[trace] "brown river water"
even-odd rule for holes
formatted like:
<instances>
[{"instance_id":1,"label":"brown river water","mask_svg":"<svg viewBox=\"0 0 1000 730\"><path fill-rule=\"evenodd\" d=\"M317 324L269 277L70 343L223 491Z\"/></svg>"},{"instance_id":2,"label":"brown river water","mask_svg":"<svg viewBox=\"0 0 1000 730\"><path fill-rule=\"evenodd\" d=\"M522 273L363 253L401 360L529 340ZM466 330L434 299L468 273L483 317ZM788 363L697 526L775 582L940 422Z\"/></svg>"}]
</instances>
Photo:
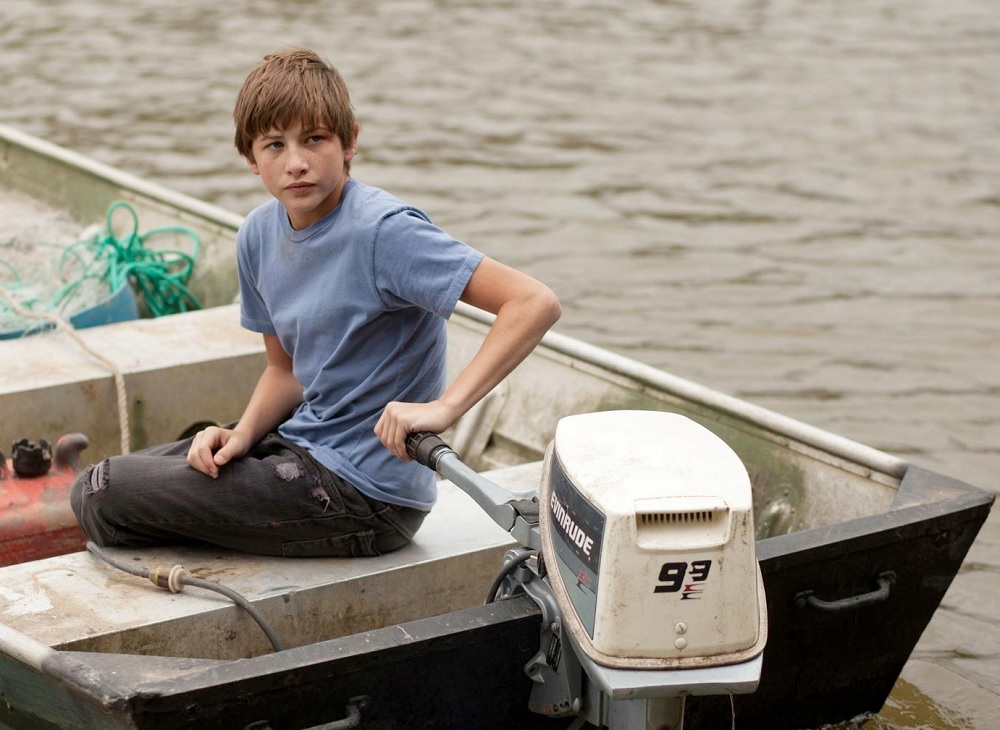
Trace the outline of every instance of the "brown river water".
<instances>
[{"instance_id":1,"label":"brown river water","mask_svg":"<svg viewBox=\"0 0 1000 730\"><path fill-rule=\"evenodd\" d=\"M354 175L421 206L455 236L550 283L565 305L559 330L996 492L1000 487L1000 7L995 0L632 0L618 3L596 0L391 0L369 3L252 0L236 3L167 3L149 0L4 0L0 13L0 121L243 214L265 197L232 148L231 105L244 73L265 53L281 45L310 45L343 71L364 127ZM849 724L867 730L1000 727L1000 515L993 513L880 716Z\"/></svg>"}]
</instances>

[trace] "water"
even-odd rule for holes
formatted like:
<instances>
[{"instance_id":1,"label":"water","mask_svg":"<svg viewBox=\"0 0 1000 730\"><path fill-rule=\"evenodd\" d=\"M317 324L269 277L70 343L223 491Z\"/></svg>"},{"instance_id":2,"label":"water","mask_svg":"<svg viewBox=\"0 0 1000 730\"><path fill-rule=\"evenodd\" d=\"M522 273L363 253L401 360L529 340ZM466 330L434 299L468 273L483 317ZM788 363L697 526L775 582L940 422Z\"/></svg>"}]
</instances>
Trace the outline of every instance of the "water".
<instances>
[{"instance_id":1,"label":"water","mask_svg":"<svg viewBox=\"0 0 1000 730\"><path fill-rule=\"evenodd\" d=\"M557 329L986 488L1000 489L1000 141L1000 12L993 0L865 0L585 1L392 0L376 3L251 1L237 4L167 4L146 0L5 0L0 20L0 121L244 214L266 195L232 149L231 105L244 73L266 52L284 44L320 49L344 72L364 128L354 175L422 206L445 228L495 257L542 278L559 293L566 311ZM882 715L863 724L866 729L1000 727L1000 521L990 519Z\"/></svg>"}]
</instances>

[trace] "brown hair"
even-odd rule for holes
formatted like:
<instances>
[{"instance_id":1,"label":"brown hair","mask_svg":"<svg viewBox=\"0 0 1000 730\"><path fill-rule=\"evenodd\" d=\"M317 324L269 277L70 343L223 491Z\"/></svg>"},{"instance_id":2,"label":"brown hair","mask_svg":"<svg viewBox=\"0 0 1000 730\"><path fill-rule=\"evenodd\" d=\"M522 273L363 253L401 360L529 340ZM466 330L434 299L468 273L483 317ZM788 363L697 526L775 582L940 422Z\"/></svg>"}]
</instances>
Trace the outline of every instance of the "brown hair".
<instances>
[{"instance_id":1,"label":"brown hair","mask_svg":"<svg viewBox=\"0 0 1000 730\"><path fill-rule=\"evenodd\" d=\"M325 125L338 136L345 150L355 145L358 125L345 82L336 68L312 51L300 48L288 48L265 56L262 62L247 75L237 97L233 113L236 128L235 145L240 154L250 161L254 161L252 146L256 138L274 129L281 130L300 121L307 129ZM349 172L349 160L345 166Z\"/></svg>"}]
</instances>

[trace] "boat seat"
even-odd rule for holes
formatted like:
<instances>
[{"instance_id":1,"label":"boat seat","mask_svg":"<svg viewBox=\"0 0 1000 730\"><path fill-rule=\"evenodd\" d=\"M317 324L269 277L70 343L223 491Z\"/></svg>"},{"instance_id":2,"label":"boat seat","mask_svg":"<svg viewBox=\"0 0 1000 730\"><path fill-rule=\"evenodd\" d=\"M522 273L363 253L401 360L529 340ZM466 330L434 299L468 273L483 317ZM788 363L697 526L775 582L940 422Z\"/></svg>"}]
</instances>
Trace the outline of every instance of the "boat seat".
<instances>
[{"instance_id":1,"label":"boat seat","mask_svg":"<svg viewBox=\"0 0 1000 730\"><path fill-rule=\"evenodd\" d=\"M242 594L262 613L288 648L480 605L499 567L503 553L517 544L463 492L448 481L439 481L439 500L410 545L389 555L360 559L263 557L232 552L209 546L107 550L118 560L147 567L182 565L195 577L217 582ZM271 652L271 646L252 618L222 595L189 586L176 595L108 565L86 550L52 558L0 568L0 622L42 643L60 649L231 659ZM485 472L484 476L516 493L525 494L536 491L542 470L541 461Z\"/></svg>"}]
</instances>

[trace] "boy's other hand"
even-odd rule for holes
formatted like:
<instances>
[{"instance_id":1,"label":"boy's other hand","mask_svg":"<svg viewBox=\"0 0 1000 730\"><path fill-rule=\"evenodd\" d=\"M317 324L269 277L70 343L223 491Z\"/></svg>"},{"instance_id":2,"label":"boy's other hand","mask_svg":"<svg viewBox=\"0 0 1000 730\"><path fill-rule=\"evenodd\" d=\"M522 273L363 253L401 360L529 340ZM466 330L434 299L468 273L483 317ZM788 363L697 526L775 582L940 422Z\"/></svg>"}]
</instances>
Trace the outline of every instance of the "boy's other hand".
<instances>
[{"instance_id":1,"label":"boy's other hand","mask_svg":"<svg viewBox=\"0 0 1000 730\"><path fill-rule=\"evenodd\" d=\"M404 461L412 461L406 450L405 440L409 434L416 431L426 431L438 434L451 426L456 418L446 406L438 400L427 403L407 403L394 401L387 405L376 425L374 431L384 445L398 458Z\"/></svg>"},{"instance_id":2,"label":"boy's other hand","mask_svg":"<svg viewBox=\"0 0 1000 730\"><path fill-rule=\"evenodd\" d=\"M194 468L214 478L218 477L220 467L224 465L234 458L238 458L246 454L249 450L250 445L242 434L236 430L217 427L212 426L196 433L187 456L187 463Z\"/></svg>"}]
</instances>

